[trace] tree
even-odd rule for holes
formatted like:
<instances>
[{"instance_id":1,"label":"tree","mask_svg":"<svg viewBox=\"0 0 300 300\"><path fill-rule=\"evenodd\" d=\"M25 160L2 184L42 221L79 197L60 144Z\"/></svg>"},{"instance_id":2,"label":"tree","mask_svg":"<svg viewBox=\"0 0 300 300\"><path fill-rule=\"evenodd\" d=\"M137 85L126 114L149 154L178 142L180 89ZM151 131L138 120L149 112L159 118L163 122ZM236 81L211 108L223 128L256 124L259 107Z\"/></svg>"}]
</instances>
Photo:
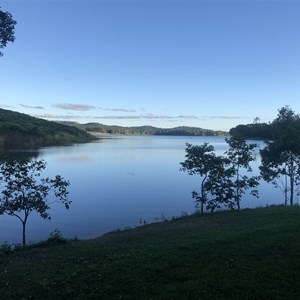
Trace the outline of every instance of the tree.
<instances>
[{"instance_id":1,"label":"tree","mask_svg":"<svg viewBox=\"0 0 300 300\"><path fill-rule=\"evenodd\" d=\"M260 122L260 118L259 117L255 117L253 121L253 124L259 124Z\"/></svg>"},{"instance_id":2,"label":"tree","mask_svg":"<svg viewBox=\"0 0 300 300\"><path fill-rule=\"evenodd\" d=\"M70 184L69 181L64 180L60 175L56 175L54 179L47 178L40 178L42 171L46 168L46 164L44 160L38 160L27 158L19 160L13 159L1 163L0 168L1 175L0 179L4 186L1 191L2 195L0 202L0 214L6 214L17 217L22 222L22 237L23 245L26 245L26 225L28 218L33 211L36 211L43 219L51 219L51 216L49 212L50 206L53 202L58 201L64 204L65 208L68 209L71 202L67 198L68 193L67 188ZM47 197L51 190L53 191L55 199L51 202L48 202Z\"/></svg>"},{"instance_id":3,"label":"tree","mask_svg":"<svg viewBox=\"0 0 300 300\"><path fill-rule=\"evenodd\" d=\"M274 130L274 135L272 140L267 142L267 146L260 151L262 162L260 168L261 175L265 181L270 182L277 188L279 188L283 191L285 198L285 205L287 205L289 199L291 207L294 203L294 198L296 189L300 182L300 134L299 136L300 128L300 116L293 111L288 105L279 109L278 116L272 123Z\"/></svg>"},{"instance_id":4,"label":"tree","mask_svg":"<svg viewBox=\"0 0 300 300\"><path fill-rule=\"evenodd\" d=\"M284 203L286 207L290 198L293 204L293 191L289 198L287 194L292 192L290 186L294 186L299 181L299 177L296 171L295 173L293 161L289 159L287 153L279 153L276 148L276 145L271 142L267 142L267 146L263 149L259 151L262 159L262 163L260 167L259 167L262 178L267 182L272 183L275 187L280 189L284 195ZM293 182L289 185L288 181ZM287 180L289 176L290 180Z\"/></svg>"},{"instance_id":5,"label":"tree","mask_svg":"<svg viewBox=\"0 0 300 300\"><path fill-rule=\"evenodd\" d=\"M214 152L215 150L213 146L206 143L201 144L203 145L194 145L187 143L185 148L186 153L185 157L186 157L185 161L180 163L182 167L181 167L180 171L186 171L190 175L197 174L201 176L200 189L200 194L195 191L192 192L192 196L196 199L196 203L200 205L201 209L201 213L203 213L203 206L207 203L208 199L208 191L206 183L209 177L210 172L215 168L216 162L216 156Z\"/></svg>"},{"instance_id":6,"label":"tree","mask_svg":"<svg viewBox=\"0 0 300 300\"><path fill-rule=\"evenodd\" d=\"M212 212L216 209L221 207L221 204L226 205L232 197L233 193L231 181L232 173L232 169L228 168L229 160L225 157L216 155L214 147L206 142L199 146L186 143L186 160L180 163L182 166L180 170L188 172L189 175L197 174L201 176L200 188L200 192L193 191L192 196L196 202L196 207L200 206L201 213L203 213L204 204L206 205L206 209Z\"/></svg>"},{"instance_id":7,"label":"tree","mask_svg":"<svg viewBox=\"0 0 300 300\"><path fill-rule=\"evenodd\" d=\"M228 207L232 209L236 206L239 211L240 209L240 203L242 196L246 191L250 189L250 194L258 198L258 191L256 188L259 184L260 177L256 176L248 177L247 175L243 175L241 171L243 169L247 172L253 172L249 162L256 160L253 155L253 151L257 145L255 144L247 144L245 140L241 137L233 136L225 139L229 146L229 150L224 153L228 156L229 163L228 168L231 169L232 177L232 187L234 191L233 198L227 203Z\"/></svg>"},{"instance_id":8,"label":"tree","mask_svg":"<svg viewBox=\"0 0 300 300\"><path fill-rule=\"evenodd\" d=\"M1 6L0 8L0 49L2 49L7 46L7 43L10 42L14 42L15 38L15 33L14 31L16 23L12 16L9 12L5 12L1 10ZM0 50L0 56L4 55L3 54Z\"/></svg>"},{"instance_id":9,"label":"tree","mask_svg":"<svg viewBox=\"0 0 300 300\"><path fill-rule=\"evenodd\" d=\"M208 200L207 199L207 204L206 209L212 212L216 209L221 207L221 205L228 207L231 202L233 198L234 192L231 179L233 175L233 171L232 168L228 168L230 162L228 158L221 156L216 156L213 167L210 171L207 180L205 184L205 188L210 196Z\"/></svg>"},{"instance_id":10,"label":"tree","mask_svg":"<svg viewBox=\"0 0 300 300\"><path fill-rule=\"evenodd\" d=\"M214 152L214 147L206 143L200 146L195 146L187 143L186 154L186 160L181 163L182 167L181 170L186 171L191 175L198 174L201 176L200 193L193 191L192 196L196 199L196 203L201 205L201 213L203 213L203 207L206 203L206 209L212 212L223 205L233 210L237 205L237 209L240 210L240 202L243 194L250 189L250 193L258 198L258 192L256 188L258 186L260 177L256 176L249 177L241 172L243 168L248 172L252 171L250 164L254 159L253 150L257 144L247 144L243 138L237 137L225 138L229 146L229 150L225 152L225 156L216 156Z\"/></svg>"}]
</instances>

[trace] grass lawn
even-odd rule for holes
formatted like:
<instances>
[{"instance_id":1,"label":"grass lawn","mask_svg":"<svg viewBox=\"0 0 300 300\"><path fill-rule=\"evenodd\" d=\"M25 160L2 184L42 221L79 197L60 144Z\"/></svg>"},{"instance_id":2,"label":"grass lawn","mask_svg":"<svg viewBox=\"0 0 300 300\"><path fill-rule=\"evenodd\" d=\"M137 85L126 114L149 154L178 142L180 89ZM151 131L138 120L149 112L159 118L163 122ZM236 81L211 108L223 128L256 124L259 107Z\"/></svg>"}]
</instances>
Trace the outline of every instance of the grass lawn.
<instances>
[{"instance_id":1,"label":"grass lawn","mask_svg":"<svg viewBox=\"0 0 300 300\"><path fill-rule=\"evenodd\" d=\"M49 245L29 248L0 256L0 299L300 299L300 206L293 207L273 207L200 215L189 216L170 221L148 225L130 230L113 232L92 240L81 240L53 246Z\"/></svg>"}]
</instances>

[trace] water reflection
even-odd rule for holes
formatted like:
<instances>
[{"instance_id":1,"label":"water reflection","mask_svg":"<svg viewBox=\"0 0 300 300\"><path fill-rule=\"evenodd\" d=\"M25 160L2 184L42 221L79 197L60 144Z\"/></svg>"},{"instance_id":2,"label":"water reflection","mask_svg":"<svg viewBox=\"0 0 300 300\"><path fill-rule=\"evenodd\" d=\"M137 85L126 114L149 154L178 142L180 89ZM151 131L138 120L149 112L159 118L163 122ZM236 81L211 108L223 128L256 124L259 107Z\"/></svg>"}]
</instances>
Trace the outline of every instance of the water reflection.
<instances>
[{"instance_id":1,"label":"water reflection","mask_svg":"<svg viewBox=\"0 0 300 300\"><path fill-rule=\"evenodd\" d=\"M28 222L27 232L28 240L35 241L46 238L50 232L58 227L67 238L76 235L80 238L92 238L112 230L136 225L140 219L153 222L163 214L168 217L194 211L194 204L190 191L197 190L199 183L197 176L190 176L183 172L179 172L179 162L184 161L185 149L185 143L200 144L207 142L214 146L218 155L223 154L228 147L223 137L178 137L124 136L112 137L102 136L100 140L87 144L44 148L31 154L47 162L46 176L52 177L58 174L71 181L70 192L70 198L73 202L68 212L60 205L53 204L51 211L52 217L51 222L43 220L37 215L33 213ZM268 184L262 183L260 187L260 196L258 200L247 195L241 202L241 207L252 207L283 203L283 198L281 193ZM21 224L13 218L8 216L0 216L0 243L6 240L10 242L21 242ZM253 173L257 175L259 160L254 165ZM257 142L262 148L263 142Z\"/></svg>"}]
</instances>

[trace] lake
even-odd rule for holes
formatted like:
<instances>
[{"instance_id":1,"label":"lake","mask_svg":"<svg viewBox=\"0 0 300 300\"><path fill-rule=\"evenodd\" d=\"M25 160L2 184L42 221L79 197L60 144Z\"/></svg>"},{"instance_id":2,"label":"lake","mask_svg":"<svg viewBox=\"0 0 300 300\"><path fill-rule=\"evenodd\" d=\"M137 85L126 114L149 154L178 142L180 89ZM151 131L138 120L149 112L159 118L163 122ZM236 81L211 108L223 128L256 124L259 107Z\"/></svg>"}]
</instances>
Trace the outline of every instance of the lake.
<instances>
[{"instance_id":1,"label":"lake","mask_svg":"<svg viewBox=\"0 0 300 300\"><path fill-rule=\"evenodd\" d=\"M185 143L200 144L207 142L214 146L218 154L223 154L228 147L223 137L188 137L154 136L102 136L98 141L86 144L43 148L38 150L38 159L44 159L47 163L47 167L43 175L53 177L58 174L71 182L69 198L73 201L68 211L63 205L54 204L51 208L52 221L43 220L34 212L29 218L27 224L27 241L38 241L42 239L46 239L53 230L58 229L67 237L76 237L84 239L93 238L113 230L137 226L144 222L153 222L174 216L179 216L182 212L192 213L194 209L194 201L191 196L192 190L198 190L199 182L198 175L191 176L184 172L179 172L180 164L185 158ZM242 208L263 206L283 203L283 195L270 184L262 183L260 187L260 199L245 195L241 203ZM21 222L13 216L0 216L0 243L7 241L11 243L21 242ZM253 174L258 174L259 159L253 165ZM256 141L262 148L264 143Z\"/></svg>"}]
</instances>

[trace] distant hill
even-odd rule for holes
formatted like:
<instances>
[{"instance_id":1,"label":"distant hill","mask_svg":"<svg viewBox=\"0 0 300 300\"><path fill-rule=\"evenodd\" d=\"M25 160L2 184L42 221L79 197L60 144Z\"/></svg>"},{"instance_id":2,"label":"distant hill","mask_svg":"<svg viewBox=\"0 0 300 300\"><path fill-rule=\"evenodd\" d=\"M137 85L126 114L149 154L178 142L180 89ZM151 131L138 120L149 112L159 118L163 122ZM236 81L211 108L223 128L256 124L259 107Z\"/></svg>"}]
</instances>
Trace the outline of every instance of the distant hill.
<instances>
[{"instance_id":1,"label":"distant hill","mask_svg":"<svg viewBox=\"0 0 300 300\"><path fill-rule=\"evenodd\" d=\"M77 128L61 124L32 117L28 115L4 109L0 109L0 150L11 149L34 148L45 146L58 145L63 145L88 142L95 139L93 136Z\"/></svg>"},{"instance_id":2,"label":"distant hill","mask_svg":"<svg viewBox=\"0 0 300 300\"><path fill-rule=\"evenodd\" d=\"M223 136L228 135L228 132L222 131L216 131L208 129L204 129L195 127L191 127L183 126L172 128L159 128L151 126L126 127L111 125L106 125L98 123L91 123L81 124L76 122L62 121L59 123L66 125L73 126L86 131L90 132L94 132L108 134L113 134L136 135L163 135L186 136Z\"/></svg>"}]
</instances>

